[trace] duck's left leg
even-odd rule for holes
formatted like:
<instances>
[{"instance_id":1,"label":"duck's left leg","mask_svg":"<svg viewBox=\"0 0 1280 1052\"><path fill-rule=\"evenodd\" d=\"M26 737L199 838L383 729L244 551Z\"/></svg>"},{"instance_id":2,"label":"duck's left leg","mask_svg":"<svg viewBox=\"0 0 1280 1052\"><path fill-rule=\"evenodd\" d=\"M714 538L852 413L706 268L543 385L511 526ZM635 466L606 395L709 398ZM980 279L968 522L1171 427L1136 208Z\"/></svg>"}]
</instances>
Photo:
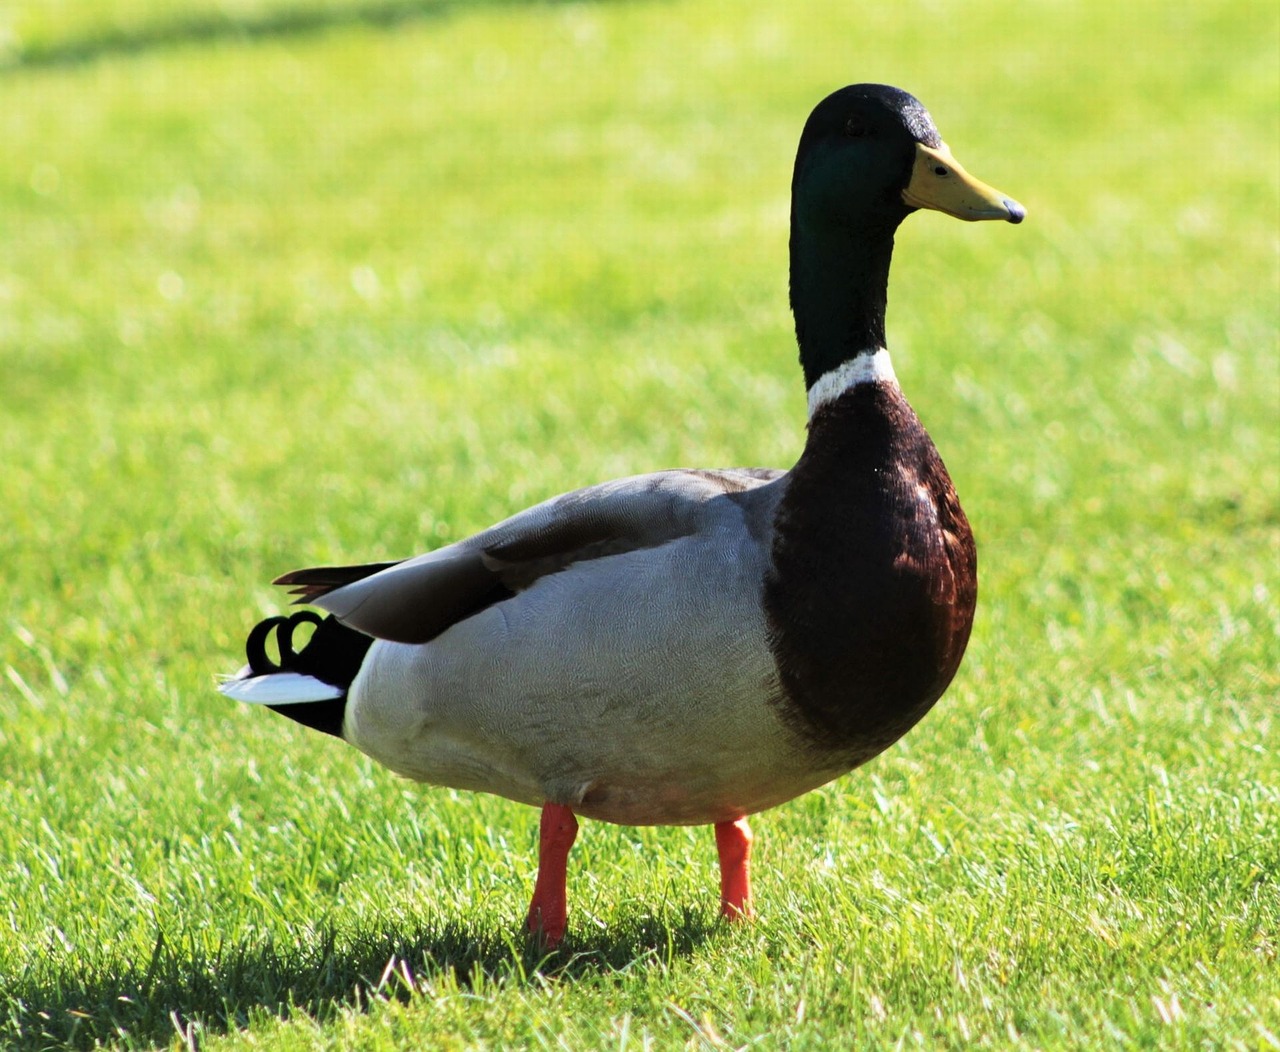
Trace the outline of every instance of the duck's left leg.
<instances>
[{"instance_id":1,"label":"duck's left leg","mask_svg":"<svg viewBox=\"0 0 1280 1052\"><path fill-rule=\"evenodd\" d=\"M577 835L578 823L570 807L548 802L543 805L540 822L539 865L534 891L527 918L529 932L540 934L546 945L553 948L563 938L567 923L567 857Z\"/></svg>"},{"instance_id":2,"label":"duck's left leg","mask_svg":"<svg viewBox=\"0 0 1280 1052\"><path fill-rule=\"evenodd\" d=\"M749 857L753 836L746 817L731 821L722 822L715 825L715 831L721 875L721 913L730 920L748 917L752 915L749 879Z\"/></svg>"}]
</instances>

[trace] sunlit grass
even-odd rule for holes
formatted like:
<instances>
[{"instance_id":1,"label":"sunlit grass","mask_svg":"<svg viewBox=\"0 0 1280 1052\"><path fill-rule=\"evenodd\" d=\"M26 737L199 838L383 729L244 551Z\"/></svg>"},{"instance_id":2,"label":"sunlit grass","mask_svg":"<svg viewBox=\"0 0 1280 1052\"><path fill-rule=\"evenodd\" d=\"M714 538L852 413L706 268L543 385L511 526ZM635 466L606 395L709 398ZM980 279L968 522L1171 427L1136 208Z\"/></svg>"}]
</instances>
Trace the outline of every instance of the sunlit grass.
<instances>
[{"instance_id":1,"label":"sunlit grass","mask_svg":"<svg viewBox=\"0 0 1280 1052\"><path fill-rule=\"evenodd\" d=\"M798 4L740 9L695 2L506 6L384 27L333 25L320 34L204 39L0 73L0 530L5 580L0 618L0 1045L169 1044L194 1027L206 1047L914 1047L1270 1047L1280 1044L1280 764L1275 756L1280 673L1280 369L1276 362L1275 14L1254 5ZM975 638L955 688L913 734L870 767L757 820L759 923L729 932L714 921L714 850L708 830L586 828L575 852L567 949L545 962L517 937L534 865L534 812L502 801L406 785L331 740L216 697L212 677L236 667L245 626L282 602L264 582L297 564L400 556L460 537L544 496L603 478L675 465L790 464L803 442L803 394L786 305L787 184L801 122L823 93L855 78L897 82L922 97L965 166L1024 201L1031 217L1018 229L914 216L900 234L888 320L897 373L948 462L980 540L983 579ZM21 5L25 37L46 46L173 20L175 3ZM248 0L207 10L252 22L286 6Z\"/></svg>"}]
</instances>

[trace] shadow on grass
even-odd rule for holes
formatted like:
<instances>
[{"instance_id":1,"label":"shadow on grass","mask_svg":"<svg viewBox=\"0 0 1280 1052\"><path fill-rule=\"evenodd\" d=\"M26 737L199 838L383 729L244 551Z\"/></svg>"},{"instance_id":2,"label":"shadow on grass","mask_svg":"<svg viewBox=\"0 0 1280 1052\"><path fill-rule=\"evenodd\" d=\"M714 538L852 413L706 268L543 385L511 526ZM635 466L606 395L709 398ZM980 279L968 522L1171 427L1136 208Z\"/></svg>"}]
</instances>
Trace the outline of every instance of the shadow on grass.
<instances>
[{"instance_id":1,"label":"shadow on grass","mask_svg":"<svg viewBox=\"0 0 1280 1052\"><path fill-rule=\"evenodd\" d=\"M162 21L100 27L84 35L21 47L7 54L0 52L0 76L32 69L75 66L106 58L127 56L180 46L237 42L317 34L331 29L364 26L390 28L408 22L442 17L467 8L509 5L529 0L353 0L324 7L313 7L300 4L257 14L234 14L214 9L198 10ZM537 0L543 4L563 3L569 0Z\"/></svg>"},{"instance_id":2,"label":"shadow on grass","mask_svg":"<svg viewBox=\"0 0 1280 1052\"><path fill-rule=\"evenodd\" d=\"M205 938L186 933L172 940L160 932L148 961L109 960L87 967L74 951L60 951L44 959L0 994L0 1045L6 1049L88 1048L127 1040L130 1045L171 1045L178 1037L189 1047L197 1047L201 1038L247 1027L251 1021L304 1015L322 1023L349 1009L363 1011L381 1002L431 996L431 987L458 988L583 979L629 970L646 961L658 963L689 956L720 924L689 910L675 917L642 917L589 941L569 935L558 951L544 952L522 934L452 922L391 931L389 924L345 940L335 928L325 928L290 946L268 939L209 949Z\"/></svg>"}]
</instances>

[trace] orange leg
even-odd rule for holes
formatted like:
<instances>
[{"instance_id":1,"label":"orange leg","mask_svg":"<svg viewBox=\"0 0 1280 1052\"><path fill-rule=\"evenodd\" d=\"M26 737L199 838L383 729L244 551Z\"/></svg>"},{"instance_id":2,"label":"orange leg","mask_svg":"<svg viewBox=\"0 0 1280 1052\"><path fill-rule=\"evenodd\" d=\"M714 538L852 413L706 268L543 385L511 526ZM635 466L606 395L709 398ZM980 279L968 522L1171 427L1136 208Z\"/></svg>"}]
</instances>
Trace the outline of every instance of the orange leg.
<instances>
[{"instance_id":1,"label":"orange leg","mask_svg":"<svg viewBox=\"0 0 1280 1052\"><path fill-rule=\"evenodd\" d=\"M577 835L578 823L571 809L566 806L548 802L543 805L540 823L539 866L534 891L527 918L529 932L539 934L548 947L556 946L563 936L567 925L567 857Z\"/></svg>"},{"instance_id":2,"label":"orange leg","mask_svg":"<svg viewBox=\"0 0 1280 1052\"><path fill-rule=\"evenodd\" d=\"M715 825L715 831L721 875L721 913L730 920L748 917L752 915L749 879L749 857L753 836L745 817L732 821L721 822Z\"/></svg>"}]
</instances>

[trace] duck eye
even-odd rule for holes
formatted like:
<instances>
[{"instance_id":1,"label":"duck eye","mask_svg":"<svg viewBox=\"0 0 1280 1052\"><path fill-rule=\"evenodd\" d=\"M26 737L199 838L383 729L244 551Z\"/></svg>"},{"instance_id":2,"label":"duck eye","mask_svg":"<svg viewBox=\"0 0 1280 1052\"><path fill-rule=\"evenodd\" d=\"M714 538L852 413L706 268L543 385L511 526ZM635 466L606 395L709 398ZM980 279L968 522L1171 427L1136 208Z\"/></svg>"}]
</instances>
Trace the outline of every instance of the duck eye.
<instances>
[{"instance_id":1,"label":"duck eye","mask_svg":"<svg viewBox=\"0 0 1280 1052\"><path fill-rule=\"evenodd\" d=\"M851 137L857 138L866 137L869 133L867 125L859 118L855 117L850 119L846 122L845 129L845 134Z\"/></svg>"}]
</instances>

